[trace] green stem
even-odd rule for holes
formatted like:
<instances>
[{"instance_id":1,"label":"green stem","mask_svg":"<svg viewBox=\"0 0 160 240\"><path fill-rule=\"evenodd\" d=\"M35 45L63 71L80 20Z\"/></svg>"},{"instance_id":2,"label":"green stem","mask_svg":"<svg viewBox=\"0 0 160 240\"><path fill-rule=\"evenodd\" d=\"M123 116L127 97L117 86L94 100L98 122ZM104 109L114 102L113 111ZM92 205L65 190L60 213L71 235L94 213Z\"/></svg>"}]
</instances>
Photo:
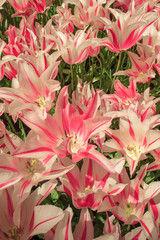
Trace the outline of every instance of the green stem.
<instances>
[{"instance_id":1,"label":"green stem","mask_svg":"<svg viewBox=\"0 0 160 240\"><path fill-rule=\"evenodd\" d=\"M12 129L13 133L17 135L17 132L13 125L13 124L9 117L5 112L4 114L8 122Z\"/></svg>"},{"instance_id":2,"label":"green stem","mask_svg":"<svg viewBox=\"0 0 160 240\"><path fill-rule=\"evenodd\" d=\"M61 5L61 0L58 0L58 5L61 6L62 4Z\"/></svg>"},{"instance_id":3,"label":"green stem","mask_svg":"<svg viewBox=\"0 0 160 240\"><path fill-rule=\"evenodd\" d=\"M63 87L65 83L64 82L63 71L61 63L60 62L59 68L59 72L60 76L61 86Z\"/></svg>"},{"instance_id":4,"label":"green stem","mask_svg":"<svg viewBox=\"0 0 160 240\"><path fill-rule=\"evenodd\" d=\"M21 135L23 138L24 141L26 138L26 133L24 129L22 121L19 119L18 118L19 123L19 127L21 131Z\"/></svg>"},{"instance_id":5,"label":"green stem","mask_svg":"<svg viewBox=\"0 0 160 240\"><path fill-rule=\"evenodd\" d=\"M94 74L94 67L93 56L92 59L92 73L91 86L92 86Z\"/></svg>"},{"instance_id":6,"label":"green stem","mask_svg":"<svg viewBox=\"0 0 160 240\"><path fill-rule=\"evenodd\" d=\"M130 230L130 227L132 226L128 225L127 228L127 232L131 231Z\"/></svg>"},{"instance_id":7,"label":"green stem","mask_svg":"<svg viewBox=\"0 0 160 240\"><path fill-rule=\"evenodd\" d=\"M149 184L149 183L154 181L155 180L160 177L160 172L159 172L155 174L156 175L149 180L151 181L147 181L147 184Z\"/></svg>"},{"instance_id":8,"label":"green stem","mask_svg":"<svg viewBox=\"0 0 160 240\"><path fill-rule=\"evenodd\" d=\"M101 61L99 57L97 55L96 57L99 62L101 71L100 82L100 90L102 86L102 77L103 69Z\"/></svg>"},{"instance_id":9,"label":"green stem","mask_svg":"<svg viewBox=\"0 0 160 240\"><path fill-rule=\"evenodd\" d=\"M74 87L74 81L73 70L73 66L74 65L70 64L71 78L71 91L73 91Z\"/></svg>"},{"instance_id":10,"label":"green stem","mask_svg":"<svg viewBox=\"0 0 160 240\"><path fill-rule=\"evenodd\" d=\"M120 65L122 56L122 52L120 50L119 54L119 58L116 70L116 72L118 72ZM116 78L116 76L114 76L112 83L111 89L111 93L113 93L114 86L114 82Z\"/></svg>"}]
</instances>

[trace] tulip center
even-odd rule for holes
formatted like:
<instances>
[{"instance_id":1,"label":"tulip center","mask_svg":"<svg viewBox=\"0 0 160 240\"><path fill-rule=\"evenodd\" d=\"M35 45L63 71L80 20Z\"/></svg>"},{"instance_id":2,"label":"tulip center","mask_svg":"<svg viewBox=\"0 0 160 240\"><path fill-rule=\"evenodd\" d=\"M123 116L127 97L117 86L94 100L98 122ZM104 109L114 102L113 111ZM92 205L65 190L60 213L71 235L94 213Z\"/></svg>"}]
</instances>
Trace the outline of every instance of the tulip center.
<instances>
[{"instance_id":1,"label":"tulip center","mask_svg":"<svg viewBox=\"0 0 160 240\"><path fill-rule=\"evenodd\" d=\"M127 99L126 100L125 102L127 106L131 104L132 103L130 99L129 98Z\"/></svg>"},{"instance_id":2,"label":"tulip center","mask_svg":"<svg viewBox=\"0 0 160 240\"><path fill-rule=\"evenodd\" d=\"M80 138L75 134L70 134L72 135L67 134L67 137L71 139L69 140L68 145L68 151L73 154L77 154L79 150L82 146L83 143L82 142L81 138Z\"/></svg>"},{"instance_id":3,"label":"tulip center","mask_svg":"<svg viewBox=\"0 0 160 240\"><path fill-rule=\"evenodd\" d=\"M138 74L141 76L145 75L144 74L142 71Z\"/></svg>"},{"instance_id":4,"label":"tulip center","mask_svg":"<svg viewBox=\"0 0 160 240\"><path fill-rule=\"evenodd\" d=\"M36 100L36 104L37 103L39 107L44 108L45 108L46 105L45 100L45 99L40 97Z\"/></svg>"},{"instance_id":5,"label":"tulip center","mask_svg":"<svg viewBox=\"0 0 160 240\"><path fill-rule=\"evenodd\" d=\"M91 189L89 185L83 190L86 191L90 191Z\"/></svg>"},{"instance_id":6,"label":"tulip center","mask_svg":"<svg viewBox=\"0 0 160 240\"><path fill-rule=\"evenodd\" d=\"M136 211L136 207L133 207L135 206L131 203L127 203L126 206L127 206L126 211L127 217L130 217L133 213L134 215Z\"/></svg>"},{"instance_id":7,"label":"tulip center","mask_svg":"<svg viewBox=\"0 0 160 240\"><path fill-rule=\"evenodd\" d=\"M21 240L22 229L17 227L18 226L15 226L11 227L8 231L8 233L3 232L3 233L6 238L6 239L11 240Z\"/></svg>"},{"instance_id":8,"label":"tulip center","mask_svg":"<svg viewBox=\"0 0 160 240\"><path fill-rule=\"evenodd\" d=\"M128 156L130 157L134 160L138 160L142 151L142 150L141 146L136 146L134 143L133 145L129 145L127 146L127 150L126 151Z\"/></svg>"},{"instance_id":9,"label":"tulip center","mask_svg":"<svg viewBox=\"0 0 160 240\"><path fill-rule=\"evenodd\" d=\"M40 160L34 159L27 159L25 165L26 166L25 169L26 169L28 174L26 175L28 176L32 175L36 173L40 173L42 172L44 168Z\"/></svg>"}]
</instances>

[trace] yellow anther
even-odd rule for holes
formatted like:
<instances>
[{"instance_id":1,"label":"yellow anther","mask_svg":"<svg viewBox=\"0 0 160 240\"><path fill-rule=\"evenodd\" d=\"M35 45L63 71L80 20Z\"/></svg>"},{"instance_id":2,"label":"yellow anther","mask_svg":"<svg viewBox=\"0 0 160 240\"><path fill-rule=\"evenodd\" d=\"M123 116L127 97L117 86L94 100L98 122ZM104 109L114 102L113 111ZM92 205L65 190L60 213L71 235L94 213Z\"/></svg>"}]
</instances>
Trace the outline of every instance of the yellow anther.
<instances>
[{"instance_id":1,"label":"yellow anther","mask_svg":"<svg viewBox=\"0 0 160 240\"><path fill-rule=\"evenodd\" d=\"M89 185L83 190L85 191L89 191L91 189Z\"/></svg>"},{"instance_id":2,"label":"yellow anther","mask_svg":"<svg viewBox=\"0 0 160 240\"><path fill-rule=\"evenodd\" d=\"M37 99L36 102L40 107L45 108L45 100L40 97L40 98Z\"/></svg>"},{"instance_id":3,"label":"yellow anther","mask_svg":"<svg viewBox=\"0 0 160 240\"><path fill-rule=\"evenodd\" d=\"M33 159L32 159L28 161L27 160L26 166L29 172L30 173L34 173L35 171L35 165L37 164L37 160Z\"/></svg>"},{"instance_id":4,"label":"yellow anther","mask_svg":"<svg viewBox=\"0 0 160 240\"><path fill-rule=\"evenodd\" d=\"M11 227L8 231L9 234L10 235L6 234L8 239L18 240L22 239L21 238L22 229L17 227L18 226L15 226Z\"/></svg>"}]
</instances>

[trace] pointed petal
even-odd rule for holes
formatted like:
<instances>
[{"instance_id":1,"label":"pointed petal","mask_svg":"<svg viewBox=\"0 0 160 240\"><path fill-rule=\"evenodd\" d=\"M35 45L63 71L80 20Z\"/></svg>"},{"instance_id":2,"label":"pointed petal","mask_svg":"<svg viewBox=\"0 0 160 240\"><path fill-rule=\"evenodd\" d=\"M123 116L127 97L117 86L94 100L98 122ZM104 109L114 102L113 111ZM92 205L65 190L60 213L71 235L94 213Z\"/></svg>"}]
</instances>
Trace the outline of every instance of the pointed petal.
<instances>
[{"instance_id":1,"label":"pointed petal","mask_svg":"<svg viewBox=\"0 0 160 240\"><path fill-rule=\"evenodd\" d=\"M94 231L92 221L90 215L90 214L87 208L82 208L80 218L78 223L73 234L74 238L74 239L83 240L93 240L94 236Z\"/></svg>"},{"instance_id":2,"label":"pointed petal","mask_svg":"<svg viewBox=\"0 0 160 240\"><path fill-rule=\"evenodd\" d=\"M30 234L30 236L33 236L38 234L42 234L46 233L52 228L63 218L64 214L62 210L63 209L61 209L57 207L48 205L43 205L45 206L36 206L34 210L34 224Z\"/></svg>"}]
</instances>

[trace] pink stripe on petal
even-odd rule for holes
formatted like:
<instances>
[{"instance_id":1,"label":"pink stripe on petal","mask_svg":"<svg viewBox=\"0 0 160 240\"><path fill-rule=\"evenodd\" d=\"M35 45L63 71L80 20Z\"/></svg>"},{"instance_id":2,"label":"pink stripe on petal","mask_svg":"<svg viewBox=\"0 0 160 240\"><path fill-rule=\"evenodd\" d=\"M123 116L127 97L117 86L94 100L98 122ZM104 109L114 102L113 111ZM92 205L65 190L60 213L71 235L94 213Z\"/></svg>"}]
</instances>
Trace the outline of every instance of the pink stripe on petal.
<instances>
[{"instance_id":1,"label":"pink stripe on petal","mask_svg":"<svg viewBox=\"0 0 160 240\"><path fill-rule=\"evenodd\" d=\"M96 136L98 144L99 144L100 148L102 148L101 139L100 141L100 136L98 136L100 135Z\"/></svg>"},{"instance_id":2,"label":"pink stripe on petal","mask_svg":"<svg viewBox=\"0 0 160 240\"><path fill-rule=\"evenodd\" d=\"M152 209L153 215L154 213L154 220L156 221L158 219L159 215L158 209L156 204L152 198L150 201L150 205Z\"/></svg>"},{"instance_id":3,"label":"pink stripe on petal","mask_svg":"<svg viewBox=\"0 0 160 240\"><path fill-rule=\"evenodd\" d=\"M117 24L120 30L121 30L121 26L119 18L117 21Z\"/></svg>"},{"instance_id":4,"label":"pink stripe on petal","mask_svg":"<svg viewBox=\"0 0 160 240\"><path fill-rule=\"evenodd\" d=\"M123 143L121 143L120 139L116 137L110 133L105 130L105 132L117 142L122 149L124 149L125 145L124 147Z\"/></svg>"},{"instance_id":5,"label":"pink stripe on petal","mask_svg":"<svg viewBox=\"0 0 160 240\"><path fill-rule=\"evenodd\" d=\"M4 169L12 172L20 172L18 170L10 167L4 166L0 166L0 169Z\"/></svg>"},{"instance_id":6,"label":"pink stripe on petal","mask_svg":"<svg viewBox=\"0 0 160 240\"><path fill-rule=\"evenodd\" d=\"M51 231L54 236L55 233L55 229L53 228L52 227Z\"/></svg>"},{"instance_id":7,"label":"pink stripe on petal","mask_svg":"<svg viewBox=\"0 0 160 240\"><path fill-rule=\"evenodd\" d=\"M22 100L26 103L31 103L28 101L22 97L18 95L14 94L10 93L12 94L4 93L0 93L0 95L4 95L12 97L12 96L18 98Z\"/></svg>"},{"instance_id":8,"label":"pink stripe on petal","mask_svg":"<svg viewBox=\"0 0 160 240\"><path fill-rule=\"evenodd\" d=\"M144 169L138 179L137 183L135 187L134 196L134 197L138 202L139 196L139 184L142 179L143 179L145 171L147 170L145 169Z\"/></svg>"},{"instance_id":9,"label":"pink stripe on petal","mask_svg":"<svg viewBox=\"0 0 160 240\"><path fill-rule=\"evenodd\" d=\"M91 158L93 160L97 162L106 169L110 172L113 173L115 173L113 164L106 158L105 157L105 156L97 151L92 149L90 152L83 152L85 153L81 154L82 158L85 157Z\"/></svg>"},{"instance_id":10,"label":"pink stripe on petal","mask_svg":"<svg viewBox=\"0 0 160 240\"><path fill-rule=\"evenodd\" d=\"M7 189L4 191L6 191L7 199L7 201L8 213L11 218L13 218L13 214L14 210L13 206L12 201L9 194Z\"/></svg>"},{"instance_id":11,"label":"pink stripe on petal","mask_svg":"<svg viewBox=\"0 0 160 240\"><path fill-rule=\"evenodd\" d=\"M88 57L88 51L86 51L88 47L85 48L76 59L75 61L79 63L80 62L84 61ZM85 52L86 51L86 52Z\"/></svg>"},{"instance_id":12,"label":"pink stripe on petal","mask_svg":"<svg viewBox=\"0 0 160 240\"><path fill-rule=\"evenodd\" d=\"M147 25L148 26L143 27L143 29L139 32L139 36L143 34L146 29L155 22L158 18L157 16L157 19L154 20Z\"/></svg>"},{"instance_id":13,"label":"pink stripe on petal","mask_svg":"<svg viewBox=\"0 0 160 240\"><path fill-rule=\"evenodd\" d=\"M42 165L46 165L49 161L51 158L52 160L53 155L48 155L47 157L43 159L42 163L44 164Z\"/></svg>"},{"instance_id":14,"label":"pink stripe on petal","mask_svg":"<svg viewBox=\"0 0 160 240\"><path fill-rule=\"evenodd\" d=\"M42 147L38 148L31 150L21 152L17 153L14 154L13 152L12 156L16 156L24 154L32 153L39 152L47 152L45 151L49 152L53 152L53 150L49 148L45 147Z\"/></svg>"},{"instance_id":15,"label":"pink stripe on petal","mask_svg":"<svg viewBox=\"0 0 160 240\"><path fill-rule=\"evenodd\" d=\"M79 39L81 35L82 34L79 34L74 43L75 47L77 47L77 44Z\"/></svg>"},{"instance_id":16,"label":"pink stripe on petal","mask_svg":"<svg viewBox=\"0 0 160 240\"><path fill-rule=\"evenodd\" d=\"M65 234L65 240L69 240L68 237L69 228L70 218L70 214L69 212L68 216L66 229Z\"/></svg>"},{"instance_id":17,"label":"pink stripe on petal","mask_svg":"<svg viewBox=\"0 0 160 240\"><path fill-rule=\"evenodd\" d=\"M97 15L98 9L98 5L95 9L95 17Z\"/></svg>"},{"instance_id":18,"label":"pink stripe on petal","mask_svg":"<svg viewBox=\"0 0 160 240\"><path fill-rule=\"evenodd\" d=\"M0 189L1 189L7 186L7 185L11 185L10 184L18 181L18 178L15 179L10 181L0 184Z\"/></svg>"},{"instance_id":19,"label":"pink stripe on petal","mask_svg":"<svg viewBox=\"0 0 160 240\"><path fill-rule=\"evenodd\" d=\"M112 200L110 196L108 196L108 199L112 207L115 207L116 206L114 202Z\"/></svg>"},{"instance_id":20,"label":"pink stripe on petal","mask_svg":"<svg viewBox=\"0 0 160 240\"><path fill-rule=\"evenodd\" d=\"M112 191L107 193L110 194L114 194L121 189L119 188L115 189Z\"/></svg>"},{"instance_id":21,"label":"pink stripe on petal","mask_svg":"<svg viewBox=\"0 0 160 240\"><path fill-rule=\"evenodd\" d=\"M31 233L34 223L34 212L33 212L31 220L29 226L29 233Z\"/></svg>"},{"instance_id":22,"label":"pink stripe on petal","mask_svg":"<svg viewBox=\"0 0 160 240\"><path fill-rule=\"evenodd\" d=\"M115 212L113 213L115 216L116 217L123 222L124 222L126 221L122 218L124 217L122 217L116 213ZM110 212L112 212L111 210Z\"/></svg>"},{"instance_id":23,"label":"pink stripe on petal","mask_svg":"<svg viewBox=\"0 0 160 240\"><path fill-rule=\"evenodd\" d=\"M42 201L46 198L46 194L47 195L52 191L53 187L54 186L50 186L50 187L43 195L39 200L36 205L36 206L40 205Z\"/></svg>"},{"instance_id":24,"label":"pink stripe on petal","mask_svg":"<svg viewBox=\"0 0 160 240\"><path fill-rule=\"evenodd\" d=\"M145 223L142 221L140 221L140 222L145 229L148 233L151 238L152 236L152 235Z\"/></svg>"},{"instance_id":25,"label":"pink stripe on petal","mask_svg":"<svg viewBox=\"0 0 160 240\"><path fill-rule=\"evenodd\" d=\"M14 149L16 149L16 147L15 146L11 140L11 138L7 135L5 135L7 139Z\"/></svg>"},{"instance_id":26,"label":"pink stripe on petal","mask_svg":"<svg viewBox=\"0 0 160 240\"><path fill-rule=\"evenodd\" d=\"M45 68L46 70L48 68L47 57L44 55Z\"/></svg>"},{"instance_id":27,"label":"pink stripe on petal","mask_svg":"<svg viewBox=\"0 0 160 240\"><path fill-rule=\"evenodd\" d=\"M22 10L18 4L15 0L13 0L14 6L14 8L18 11L22 11Z\"/></svg>"},{"instance_id":28,"label":"pink stripe on petal","mask_svg":"<svg viewBox=\"0 0 160 240\"><path fill-rule=\"evenodd\" d=\"M129 120L128 119L129 127L129 131L131 136L134 141L136 141L135 135L133 129Z\"/></svg>"},{"instance_id":29,"label":"pink stripe on petal","mask_svg":"<svg viewBox=\"0 0 160 240\"><path fill-rule=\"evenodd\" d=\"M98 124L98 125L93 128L92 127L92 131L91 129L89 133L88 131L88 133L85 140L83 141L87 141L87 140L90 136L92 134L98 129L102 130L101 129L101 127L102 127L110 121L110 119L106 121Z\"/></svg>"},{"instance_id":30,"label":"pink stripe on petal","mask_svg":"<svg viewBox=\"0 0 160 240\"><path fill-rule=\"evenodd\" d=\"M117 40L117 37L114 31L112 30L114 29L106 29L111 33L114 45L114 47L117 47L115 48L120 49L119 44Z\"/></svg>"},{"instance_id":31,"label":"pink stripe on petal","mask_svg":"<svg viewBox=\"0 0 160 240\"><path fill-rule=\"evenodd\" d=\"M45 176L48 174L53 173L64 171L68 168L64 169L63 167L62 169L58 169L44 172L42 175Z\"/></svg>"},{"instance_id":32,"label":"pink stripe on petal","mask_svg":"<svg viewBox=\"0 0 160 240\"><path fill-rule=\"evenodd\" d=\"M72 194L70 190L63 184L63 188L65 193L67 193L72 199Z\"/></svg>"},{"instance_id":33,"label":"pink stripe on petal","mask_svg":"<svg viewBox=\"0 0 160 240\"><path fill-rule=\"evenodd\" d=\"M92 181L92 176L93 172L92 161L93 160L89 159L88 169L87 170L87 174L85 176L85 185L86 187L90 186L90 185Z\"/></svg>"},{"instance_id":34,"label":"pink stripe on petal","mask_svg":"<svg viewBox=\"0 0 160 240\"><path fill-rule=\"evenodd\" d=\"M5 148L7 146L3 143L4 144L0 145L0 148Z\"/></svg>"},{"instance_id":35,"label":"pink stripe on petal","mask_svg":"<svg viewBox=\"0 0 160 240\"><path fill-rule=\"evenodd\" d=\"M85 218L84 227L81 240L85 240L86 239L87 227L87 213L84 215L86 215Z\"/></svg>"},{"instance_id":36,"label":"pink stripe on petal","mask_svg":"<svg viewBox=\"0 0 160 240\"><path fill-rule=\"evenodd\" d=\"M26 60L25 61L31 65L34 69L38 77L40 77L40 75L37 69L34 64Z\"/></svg>"},{"instance_id":37,"label":"pink stripe on petal","mask_svg":"<svg viewBox=\"0 0 160 240\"><path fill-rule=\"evenodd\" d=\"M31 121L30 120L23 117L21 117L22 121L24 118L25 121L30 123L38 128L46 134L47 136L48 137L54 141L55 141L55 143L58 138L54 135L52 135L50 131L40 125L37 124Z\"/></svg>"},{"instance_id":38,"label":"pink stripe on petal","mask_svg":"<svg viewBox=\"0 0 160 240\"><path fill-rule=\"evenodd\" d=\"M148 147L150 146L160 139L160 137L158 138L149 144Z\"/></svg>"},{"instance_id":39,"label":"pink stripe on petal","mask_svg":"<svg viewBox=\"0 0 160 240\"><path fill-rule=\"evenodd\" d=\"M93 7L94 5L94 4L93 0L90 0L90 6Z\"/></svg>"},{"instance_id":40,"label":"pink stripe on petal","mask_svg":"<svg viewBox=\"0 0 160 240\"><path fill-rule=\"evenodd\" d=\"M67 63L72 64L73 64L72 59L71 51L68 47L67 49L68 55Z\"/></svg>"},{"instance_id":41,"label":"pink stripe on petal","mask_svg":"<svg viewBox=\"0 0 160 240\"><path fill-rule=\"evenodd\" d=\"M131 169L132 171L133 174L134 167L136 163L137 162L133 160Z\"/></svg>"},{"instance_id":42,"label":"pink stripe on petal","mask_svg":"<svg viewBox=\"0 0 160 240\"><path fill-rule=\"evenodd\" d=\"M149 197L152 198L160 189L159 187L155 192L154 190L154 193Z\"/></svg>"},{"instance_id":43,"label":"pink stripe on petal","mask_svg":"<svg viewBox=\"0 0 160 240\"><path fill-rule=\"evenodd\" d=\"M138 65L137 63L132 56L131 58L134 63L136 68L137 68L138 72L141 72L143 70L139 67L139 63Z\"/></svg>"},{"instance_id":44,"label":"pink stripe on petal","mask_svg":"<svg viewBox=\"0 0 160 240\"><path fill-rule=\"evenodd\" d=\"M139 236L141 235L142 230L133 238L131 239L134 240L139 240Z\"/></svg>"},{"instance_id":45,"label":"pink stripe on petal","mask_svg":"<svg viewBox=\"0 0 160 240\"><path fill-rule=\"evenodd\" d=\"M123 43L121 49L127 49L131 47L135 44L139 37L138 33L135 34L135 30L136 31L138 27L132 31L127 38Z\"/></svg>"},{"instance_id":46,"label":"pink stripe on petal","mask_svg":"<svg viewBox=\"0 0 160 240\"><path fill-rule=\"evenodd\" d=\"M26 188L28 187L31 182L31 181L26 180L22 185L21 187L20 194L20 198L24 197L23 196L23 194Z\"/></svg>"},{"instance_id":47,"label":"pink stripe on petal","mask_svg":"<svg viewBox=\"0 0 160 240\"><path fill-rule=\"evenodd\" d=\"M150 167L149 166L147 170L150 171L152 170L160 167L160 164L155 164L154 166Z\"/></svg>"},{"instance_id":48,"label":"pink stripe on petal","mask_svg":"<svg viewBox=\"0 0 160 240\"><path fill-rule=\"evenodd\" d=\"M33 231L40 225L44 223L48 222L58 217L59 217L59 215L54 217L53 217L45 220L41 222L40 221L37 225L36 224L32 230Z\"/></svg>"},{"instance_id":49,"label":"pink stripe on petal","mask_svg":"<svg viewBox=\"0 0 160 240\"><path fill-rule=\"evenodd\" d=\"M72 183L72 187L77 191L77 189L80 189L80 181L77 177L76 179L75 177L71 172L67 172L69 173L66 173L68 180L69 178L70 183Z\"/></svg>"},{"instance_id":50,"label":"pink stripe on petal","mask_svg":"<svg viewBox=\"0 0 160 240\"><path fill-rule=\"evenodd\" d=\"M108 179L110 175L110 173L107 173L104 177L99 183L97 186L98 189L101 185L102 186L102 190L103 189L106 183L106 182Z\"/></svg>"},{"instance_id":51,"label":"pink stripe on petal","mask_svg":"<svg viewBox=\"0 0 160 240\"><path fill-rule=\"evenodd\" d=\"M145 148L146 148L147 144L147 140L145 136L142 146Z\"/></svg>"}]
</instances>

